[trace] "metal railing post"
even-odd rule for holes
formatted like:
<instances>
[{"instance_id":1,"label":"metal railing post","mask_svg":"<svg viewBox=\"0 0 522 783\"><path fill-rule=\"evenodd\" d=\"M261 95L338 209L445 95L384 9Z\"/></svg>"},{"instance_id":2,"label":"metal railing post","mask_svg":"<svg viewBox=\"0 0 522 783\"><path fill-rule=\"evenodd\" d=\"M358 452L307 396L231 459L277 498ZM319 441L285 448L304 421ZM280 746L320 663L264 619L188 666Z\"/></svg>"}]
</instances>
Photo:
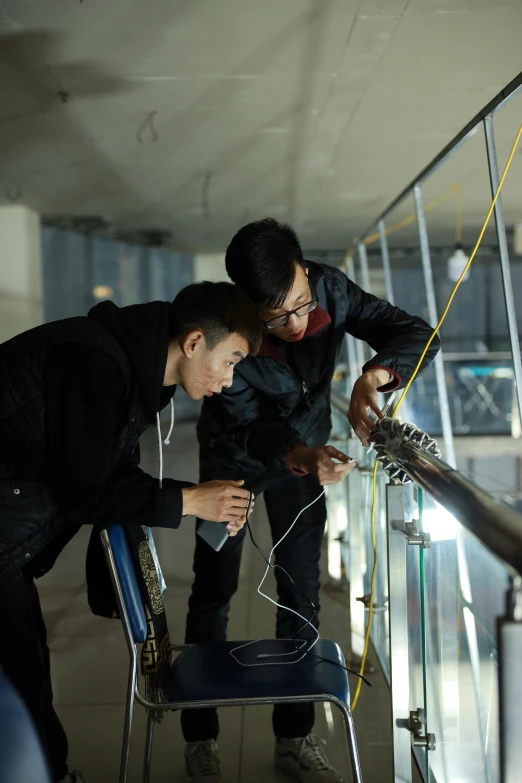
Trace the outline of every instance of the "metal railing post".
<instances>
[{"instance_id":1,"label":"metal railing post","mask_svg":"<svg viewBox=\"0 0 522 783\"><path fill-rule=\"evenodd\" d=\"M362 287L366 292L371 293L371 285L370 281L367 251L366 246L364 242L360 242L357 249L361 267L361 277Z\"/></svg>"},{"instance_id":2,"label":"metal railing post","mask_svg":"<svg viewBox=\"0 0 522 783\"><path fill-rule=\"evenodd\" d=\"M385 284L387 300L393 305L395 305L391 268L388 245L385 224L383 219L378 222L378 229L380 237L380 243L382 262L385 279Z\"/></svg>"},{"instance_id":3,"label":"metal railing post","mask_svg":"<svg viewBox=\"0 0 522 783\"><path fill-rule=\"evenodd\" d=\"M416 184L413 191L420 247L430 324L433 328L438 322L438 318L428 236L424 210L421 186ZM439 398L443 435L447 461L452 467L456 467L456 462L448 395L445 377L443 353L441 349L436 356L434 361L438 394Z\"/></svg>"},{"instance_id":4,"label":"metal railing post","mask_svg":"<svg viewBox=\"0 0 522 783\"><path fill-rule=\"evenodd\" d=\"M511 587L507 594L507 607L506 616L499 619L497 624L498 636L500 717L501 775L501 783L519 783L522 767L522 713L521 709L522 699L522 679L520 675L520 664L522 660L522 577L518 575L511 580Z\"/></svg>"},{"instance_id":5,"label":"metal railing post","mask_svg":"<svg viewBox=\"0 0 522 783\"><path fill-rule=\"evenodd\" d=\"M519 413L522 419L522 360L521 355L511 273L502 202L502 198L500 195L496 202L494 210L499 249L500 263L509 334L512 354ZM493 122L493 115L484 117L484 127L492 196L496 193L499 183L499 176L496 152Z\"/></svg>"},{"instance_id":6,"label":"metal railing post","mask_svg":"<svg viewBox=\"0 0 522 783\"><path fill-rule=\"evenodd\" d=\"M411 738L409 724L410 707L408 633L408 598L406 560L405 515L405 488L401 485L388 484L386 495L386 506L388 541L388 577L390 657L393 743L393 780L402 783L412 783L412 757Z\"/></svg>"},{"instance_id":7,"label":"metal railing post","mask_svg":"<svg viewBox=\"0 0 522 783\"><path fill-rule=\"evenodd\" d=\"M356 357L358 368L357 376L358 378L365 363L364 350L364 346L362 341L354 338ZM349 258L347 266L349 278L354 282L356 282L355 266L353 258Z\"/></svg>"}]
</instances>

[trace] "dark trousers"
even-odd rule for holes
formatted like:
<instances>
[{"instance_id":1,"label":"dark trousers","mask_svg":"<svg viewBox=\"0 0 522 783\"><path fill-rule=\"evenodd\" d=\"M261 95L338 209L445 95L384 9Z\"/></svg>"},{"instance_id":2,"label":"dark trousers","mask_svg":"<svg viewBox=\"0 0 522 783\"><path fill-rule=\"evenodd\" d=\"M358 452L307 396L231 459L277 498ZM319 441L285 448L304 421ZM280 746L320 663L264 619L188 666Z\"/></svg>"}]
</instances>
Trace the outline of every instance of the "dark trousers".
<instances>
[{"instance_id":1,"label":"dark trousers","mask_svg":"<svg viewBox=\"0 0 522 783\"><path fill-rule=\"evenodd\" d=\"M20 574L0 584L0 664L16 689L25 702L40 734L55 782L61 780L68 772L67 765L68 745L66 735L53 706L53 697L50 674L50 660L49 651L46 641L47 635L37 590L32 578Z\"/></svg>"},{"instance_id":2,"label":"dark trousers","mask_svg":"<svg viewBox=\"0 0 522 783\"><path fill-rule=\"evenodd\" d=\"M216 552L197 535L193 569L195 574L186 626L186 643L200 643L226 640L230 601L237 589L241 557L246 527L237 536L229 539L220 552ZM275 570L277 585L278 602L298 612L307 619L311 617L313 610L304 596L308 597L319 612L319 560L326 519L326 505L324 495L300 516L294 528L275 551L276 563L288 571L302 595L297 592L288 579L279 569ZM318 497L322 489L314 478L307 476L300 478L291 477L271 483L264 493L273 543L280 540L301 510ZM273 715L273 728L276 737L300 737L310 733L314 723L314 705L309 703L288 705L275 705ZM217 738L219 730L217 711L212 708L183 711L181 717L183 734L187 743ZM290 612L277 608L276 637L313 639L315 635L309 627L299 634L304 622ZM317 614L313 625L318 623Z\"/></svg>"}]
</instances>

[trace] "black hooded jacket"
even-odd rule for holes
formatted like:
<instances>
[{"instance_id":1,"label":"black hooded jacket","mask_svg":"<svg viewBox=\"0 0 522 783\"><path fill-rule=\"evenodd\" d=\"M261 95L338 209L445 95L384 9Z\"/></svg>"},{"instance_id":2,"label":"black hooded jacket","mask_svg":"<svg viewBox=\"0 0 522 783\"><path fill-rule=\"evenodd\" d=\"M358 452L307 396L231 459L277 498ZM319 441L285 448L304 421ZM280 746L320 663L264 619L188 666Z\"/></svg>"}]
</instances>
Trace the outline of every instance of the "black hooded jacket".
<instances>
[{"instance_id":1,"label":"black hooded jacket","mask_svg":"<svg viewBox=\"0 0 522 783\"><path fill-rule=\"evenodd\" d=\"M288 464L287 453L299 443L311 446L326 445L331 429L330 387L346 333L367 342L377 354L360 371L376 367L386 368L395 379L380 390L386 392L403 387L411 376L433 330L425 321L365 292L337 268L307 261L310 280L319 297L318 307L310 313L307 331L299 343L287 343L265 335L257 357L248 357L237 366L232 387L204 401L198 426L202 479L227 478L243 479L258 492L272 479L289 476L294 472ZM426 371L439 350L440 342L437 336L433 341L422 365L420 374Z\"/></svg>"},{"instance_id":2,"label":"black hooded jacket","mask_svg":"<svg viewBox=\"0 0 522 783\"><path fill-rule=\"evenodd\" d=\"M139 469L139 437L173 395L176 388L162 386L168 353L170 304L162 302L119 308L110 301L95 306L87 316L46 324L21 334L0 346L0 576L33 562L36 574L44 573L53 563L57 555L82 523L140 525L178 528L182 513L182 487L189 485L166 478L160 490L158 480Z\"/></svg>"}]
</instances>

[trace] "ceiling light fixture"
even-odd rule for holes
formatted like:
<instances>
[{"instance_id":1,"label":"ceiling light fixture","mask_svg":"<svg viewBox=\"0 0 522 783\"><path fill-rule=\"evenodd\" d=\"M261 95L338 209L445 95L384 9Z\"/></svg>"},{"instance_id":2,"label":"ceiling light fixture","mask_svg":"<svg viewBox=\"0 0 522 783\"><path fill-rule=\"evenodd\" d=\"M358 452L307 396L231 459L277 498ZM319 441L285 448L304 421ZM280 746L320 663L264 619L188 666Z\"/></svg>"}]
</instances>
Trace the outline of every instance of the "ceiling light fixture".
<instances>
[{"instance_id":1,"label":"ceiling light fixture","mask_svg":"<svg viewBox=\"0 0 522 783\"><path fill-rule=\"evenodd\" d=\"M462 212L461 191L460 184L457 183L455 187L456 201L455 230L455 250L448 259L447 264L447 274L450 281L457 282L460 278L470 257L464 251L462 245ZM469 278L469 269L463 278L463 282Z\"/></svg>"},{"instance_id":2,"label":"ceiling light fixture","mask_svg":"<svg viewBox=\"0 0 522 783\"><path fill-rule=\"evenodd\" d=\"M469 256L464 251L461 244L457 243L455 250L448 259L447 266L448 277L450 281L457 282L460 278L469 259ZM469 279L469 269L464 276L463 281Z\"/></svg>"}]
</instances>

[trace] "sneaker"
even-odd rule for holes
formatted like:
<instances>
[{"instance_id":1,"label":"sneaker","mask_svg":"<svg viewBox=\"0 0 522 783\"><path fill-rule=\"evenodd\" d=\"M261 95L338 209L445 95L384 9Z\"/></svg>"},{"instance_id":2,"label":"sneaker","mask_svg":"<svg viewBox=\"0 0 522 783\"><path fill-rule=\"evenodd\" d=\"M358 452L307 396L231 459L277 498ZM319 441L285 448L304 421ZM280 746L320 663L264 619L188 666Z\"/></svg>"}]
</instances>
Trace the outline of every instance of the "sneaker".
<instances>
[{"instance_id":1,"label":"sneaker","mask_svg":"<svg viewBox=\"0 0 522 783\"><path fill-rule=\"evenodd\" d=\"M277 738L275 750L275 767L287 773L303 783L342 783L343 779L341 774L331 765L322 747L326 742L314 734L309 734L305 737L299 738Z\"/></svg>"},{"instance_id":2,"label":"sneaker","mask_svg":"<svg viewBox=\"0 0 522 783\"><path fill-rule=\"evenodd\" d=\"M73 770L64 777L59 783L86 783L82 773L76 770Z\"/></svg>"},{"instance_id":3,"label":"sneaker","mask_svg":"<svg viewBox=\"0 0 522 783\"><path fill-rule=\"evenodd\" d=\"M185 758L187 774L187 780L193 783L221 783L221 765L218 753L218 746L215 740L207 740L187 744L185 748Z\"/></svg>"}]
</instances>

